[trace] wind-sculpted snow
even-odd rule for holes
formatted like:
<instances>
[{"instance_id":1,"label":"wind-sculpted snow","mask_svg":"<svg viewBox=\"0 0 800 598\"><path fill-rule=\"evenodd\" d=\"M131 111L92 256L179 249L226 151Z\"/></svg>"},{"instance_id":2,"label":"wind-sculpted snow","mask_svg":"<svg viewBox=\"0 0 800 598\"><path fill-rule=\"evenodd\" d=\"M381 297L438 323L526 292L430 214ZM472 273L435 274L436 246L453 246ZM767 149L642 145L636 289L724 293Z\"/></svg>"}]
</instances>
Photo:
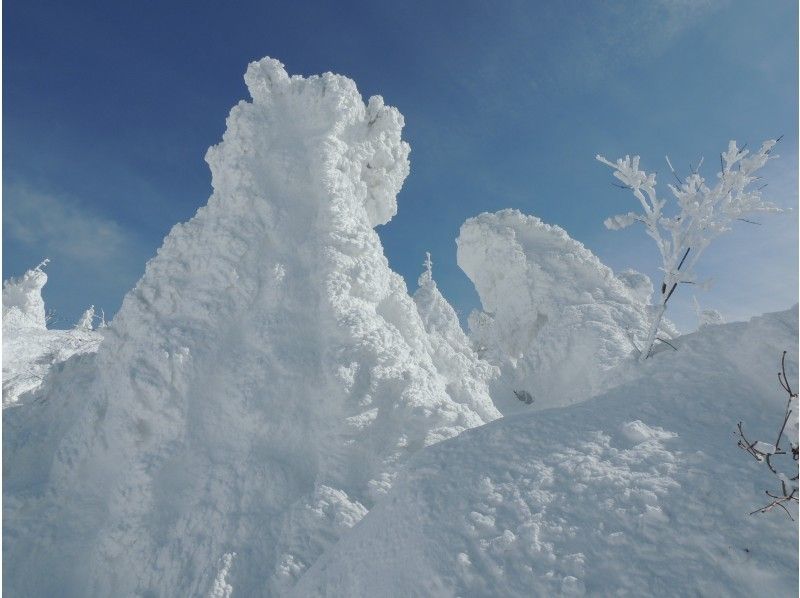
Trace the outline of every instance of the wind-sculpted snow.
<instances>
[{"instance_id":1,"label":"wind-sculpted snow","mask_svg":"<svg viewBox=\"0 0 800 598\"><path fill-rule=\"evenodd\" d=\"M63 363L72 357L96 352L102 339L101 334L93 331L91 321L72 330L51 330L47 328L45 307L41 292L47 280L44 268L46 261L18 278L12 278L3 282L3 407L19 406L24 396L40 387L53 366Z\"/></svg>"},{"instance_id":2,"label":"wind-sculpted snow","mask_svg":"<svg viewBox=\"0 0 800 598\"><path fill-rule=\"evenodd\" d=\"M12 278L3 282L3 323L18 328L37 328L42 329L46 328L46 320L45 305L42 296L42 290L47 281L47 274L43 271L48 261L44 261L35 268L27 272L19 278Z\"/></svg>"},{"instance_id":3,"label":"wind-sculpted snow","mask_svg":"<svg viewBox=\"0 0 800 598\"><path fill-rule=\"evenodd\" d=\"M538 218L524 215L515 210L504 210L494 214L485 213L468 220L462 227L458 241L458 263L476 287L484 310L469 315L470 335L482 357L500 367L502 374L492 387L492 397L500 410L506 413L528 408L514 396L514 390L533 394L535 407L563 405L594 395L610 383L609 373L635 352L634 339L645 337L647 329L647 302L653 288L645 275L627 271L618 277L584 246L570 238L562 228L545 224Z\"/></svg>"},{"instance_id":4,"label":"wind-sculpted snow","mask_svg":"<svg viewBox=\"0 0 800 598\"><path fill-rule=\"evenodd\" d=\"M679 351L661 351L647 360L637 378L580 405L510 416L427 449L413 459L387 497L349 534L320 559L295 588L295 596L401 597L408 596L788 596L797 596L798 538L796 525L779 508L760 516L747 514L770 501L763 490L774 489L775 477L736 445L736 425L741 419L756 438L775 438L787 400L775 377L783 349L790 349L789 377L793 388L797 388L798 308L742 323L713 326L673 341Z\"/></svg>"},{"instance_id":5,"label":"wind-sculpted snow","mask_svg":"<svg viewBox=\"0 0 800 598\"><path fill-rule=\"evenodd\" d=\"M414 300L425 327L432 350L431 355L437 371L447 380L448 391L479 413L488 422L498 417L499 413L493 405L489 405L481 398L488 394L488 383L499 375L499 370L477 356L468 338L460 326L456 312L439 291L432 274L432 264L429 254L425 263L426 269L418 280L419 287L414 295Z\"/></svg>"},{"instance_id":6,"label":"wind-sculpted snow","mask_svg":"<svg viewBox=\"0 0 800 598\"><path fill-rule=\"evenodd\" d=\"M442 347L443 339L429 335L401 277L390 270L374 226L388 221L396 211L396 196L409 170L408 145L401 140L402 115L375 96L365 105L352 80L328 73L308 78L288 76L280 62L266 58L250 65L245 78L252 100L233 107L222 142L207 152L214 192L192 220L174 227L106 332L95 362L68 366L40 390L41 400L4 418L4 587L12 594L29 596L194 595L277 595L284 594L329 544L354 525L391 486L398 469L416 450L498 417L485 388L491 368L477 360L467 347Z\"/></svg>"}]
</instances>

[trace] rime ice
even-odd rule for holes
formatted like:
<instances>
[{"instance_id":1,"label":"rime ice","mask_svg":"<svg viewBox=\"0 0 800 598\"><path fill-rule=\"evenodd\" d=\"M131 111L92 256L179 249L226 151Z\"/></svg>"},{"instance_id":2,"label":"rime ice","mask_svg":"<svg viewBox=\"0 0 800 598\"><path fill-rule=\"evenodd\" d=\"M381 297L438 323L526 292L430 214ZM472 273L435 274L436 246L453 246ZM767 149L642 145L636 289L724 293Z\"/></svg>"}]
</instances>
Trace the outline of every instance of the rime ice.
<instances>
[{"instance_id":1,"label":"rime ice","mask_svg":"<svg viewBox=\"0 0 800 598\"><path fill-rule=\"evenodd\" d=\"M5 556L6 588L20 595L199 595L228 584L240 595L280 594L389 490L397 471L417 450L499 417L485 387L493 369L475 358L443 297L431 285L415 303L400 276L390 270L375 228L397 212L396 195L409 171L409 147L401 138L403 116L376 96L365 103L352 80L330 73L312 77L289 76L278 61L266 59L250 64L245 77L252 98L232 108L223 139L207 153L214 192L192 220L175 226L106 331L96 359L50 376L46 402L25 414L6 416L6 533L15 538ZM34 294L19 293L24 315L44 317ZM234 551L236 556L220 582L220 559ZM30 440L19 431L23 425L38 429ZM39 284L36 272L28 286Z\"/></svg>"}]
</instances>

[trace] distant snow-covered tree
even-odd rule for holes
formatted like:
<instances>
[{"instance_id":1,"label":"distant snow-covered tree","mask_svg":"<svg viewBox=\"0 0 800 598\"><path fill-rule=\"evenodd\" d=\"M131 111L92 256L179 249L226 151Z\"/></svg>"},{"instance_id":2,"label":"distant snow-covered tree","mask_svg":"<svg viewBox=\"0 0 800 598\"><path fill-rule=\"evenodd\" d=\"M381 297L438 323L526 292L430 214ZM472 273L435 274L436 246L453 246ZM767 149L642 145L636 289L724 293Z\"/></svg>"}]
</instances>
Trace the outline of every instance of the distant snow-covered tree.
<instances>
[{"instance_id":1,"label":"distant snow-covered tree","mask_svg":"<svg viewBox=\"0 0 800 598\"><path fill-rule=\"evenodd\" d=\"M703 328L712 325L719 325L725 323L725 318L717 309L702 309L696 297L692 296L695 313L698 321L698 328Z\"/></svg>"},{"instance_id":2,"label":"distant snow-covered tree","mask_svg":"<svg viewBox=\"0 0 800 598\"><path fill-rule=\"evenodd\" d=\"M760 188L754 189L750 186L759 179L756 173L773 157L772 151L779 139L765 141L757 152L752 155L745 147L739 148L735 141L730 141L727 150L720 155L721 170L714 185L710 187L698 172L703 160L684 181L678 176L667 157L667 163L679 185L668 185L678 205L678 212L673 216L666 216L663 211L667 200L658 197L656 190L656 175L639 169L640 156L627 156L612 162L598 154L596 159L614 169L614 176L636 197L642 208L642 213L632 212L607 218L604 223L608 229L623 229L638 221L645 226L648 235L655 241L661 255L663 279L653 318L640 357L642 361L650 356L669 300L680 283L696 283L694 267L703 252L714 238L730 229L731 221L745 220L744 216L753 212L778 212L782 210L761 199Z\"/></svg>"},{"instance_id":3,"label":"distant snow-covered tree","mask_svg":"<svg viewBox=\"0 0 800 598\"><path fill-rule=\"evenodd\" d=\"M81 330L93 330L93 323L95 316L95 312L94 305L92 305L84 312L79 320L76 324L75 328Z\"/></svg>"}]
</instances>

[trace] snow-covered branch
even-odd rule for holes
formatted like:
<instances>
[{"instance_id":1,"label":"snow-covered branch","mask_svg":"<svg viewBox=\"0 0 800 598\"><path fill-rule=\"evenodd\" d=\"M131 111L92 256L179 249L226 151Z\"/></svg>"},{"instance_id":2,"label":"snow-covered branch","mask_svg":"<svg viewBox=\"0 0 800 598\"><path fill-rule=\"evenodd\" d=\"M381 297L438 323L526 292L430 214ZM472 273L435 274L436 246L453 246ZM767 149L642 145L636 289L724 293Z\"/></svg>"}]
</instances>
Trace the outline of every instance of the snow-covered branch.
<instances>
[{"instance_id":1,"label":"snow-covered branch","mask_svg":"<svg viewBox=\"0 0 800 598\"><path fill-rule=\"evenodd\" d=\"M655 241L662 259L663 280L660 300L641 355L642 361L651 354L668 301L679 284L695 283L694 267L703 252L714 238L729 230L732 220L747 220L742 216L754 212L780 212L778 207L762 199L760 192L763 186L753 190L750 186L760 178L756 174L773 156L772 151L779 140L768 140L763 143L758 151L752 154L745 147L739 148L735 141L730 141L727 150L720 155L720 171L714 184L710 186L699 172L703 159L686 179L679 178L667 156L667 162L678 184L667 184L678 207L678 213L671 217L662 213L667 201L658 197L656 190L656 175L639 169L640 156L627 156L613 162L598 154L596 159L614 169L614 175L637 199L642 209L641 214L631 212L605 219L605 227L614 230L625 228L639 221L645 226L647 234Z\"/></svg>"},{"instance_id":2,"label":"snow-covered branch","mask_svg":"<svg viewBox=\"0 0 800 598\"><path fill-rule=\"evenodd\" d=\"M784 350L781 361L781 370L778 374L779 383L789 396L784 414L783 420L774 444L758 440L751 442L745 435L741 421L737 426L739 438L738 445L760 463L765 463L770 471L780 481L780 492L765 491L766 495L772 499L768 504L753 511L749 514L766 513L776 507L781 507L792 520L794 519L785 504L798 503L798 419L797 402L798 394L792 388L787 377L785 366L786 352ZM791 461L784 458L780 461L789 463L781 468L775 461L786 456L791 456ZM789 449L781 448L781 442L786 436L790 437L786 441L789 445ZM788 474L780 469L789 470Z\"/></svg>"}]
</instances>

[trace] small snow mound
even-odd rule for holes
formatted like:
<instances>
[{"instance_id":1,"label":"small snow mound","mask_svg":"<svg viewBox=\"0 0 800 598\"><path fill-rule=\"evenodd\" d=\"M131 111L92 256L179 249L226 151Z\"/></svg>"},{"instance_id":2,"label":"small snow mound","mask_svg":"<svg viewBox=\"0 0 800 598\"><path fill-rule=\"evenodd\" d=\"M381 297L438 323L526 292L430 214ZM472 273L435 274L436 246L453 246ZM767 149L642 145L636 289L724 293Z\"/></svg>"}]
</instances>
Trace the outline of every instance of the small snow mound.
<instances>
[{"instance_id":1,"label":"small snow mound","mask_svg":"<svg viewBox=\"0 0 800 598\"><path fill-rule=\"evenodd\" d=\"M328 518L339 528L351 528L366 515L367 509L357 501L352 501L344 491L322 485L317 491L315 499L310 506L311 510L320 518Z\"/></svg>"},{"instance_id":2,"label":"small snow mound","mask_svg":"<svg viewBox=\"0 0 800 598\"><path fill-rule=\"evenodd\" d=\"M659 441L677 437L676 433L670 432L658 427L651 427L640 420L623 423L620 427L622 433L630 442L639 443L654 440Z\"/></svg>"}]
</instances>

